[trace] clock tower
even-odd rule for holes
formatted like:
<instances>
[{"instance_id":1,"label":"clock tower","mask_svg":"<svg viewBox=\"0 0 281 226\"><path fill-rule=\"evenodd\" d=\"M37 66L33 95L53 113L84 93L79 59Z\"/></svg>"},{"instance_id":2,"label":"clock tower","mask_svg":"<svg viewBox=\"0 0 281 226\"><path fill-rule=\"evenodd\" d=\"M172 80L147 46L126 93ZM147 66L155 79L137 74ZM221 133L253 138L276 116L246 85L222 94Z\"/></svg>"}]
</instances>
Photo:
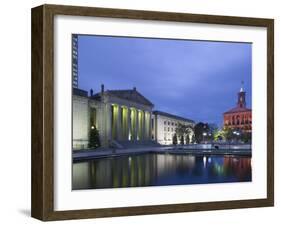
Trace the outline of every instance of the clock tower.
<instances>
[{"instance_id":1,"label":"clock tower","mask_svg":"<svg viewBox=\"0 0 281 226\"><path fill-rule=\"evenodd\" d=\"M243 86L243 80L242 83L240 90L237 95L238 99L235 107L223 113L223 117L224 127L226 127L240 131L240 130L244 132L249 133L252 131L252 110L248 108L246 108L246 93Z\"/></svg>"},{"instance_id":2,"label":"clock tower","mask_svg":"<svg viewBox=\"0 0 281 226\"><path fill-rule=\"evenodd\" d=\"M242 80L242 84L240 90L238 94L238 98L237 107L241 108L245 108L246 106L246 99L245 101L246 92L244 90L244 86L243 88L244 83Z\"/></svg>"}]
</instances>

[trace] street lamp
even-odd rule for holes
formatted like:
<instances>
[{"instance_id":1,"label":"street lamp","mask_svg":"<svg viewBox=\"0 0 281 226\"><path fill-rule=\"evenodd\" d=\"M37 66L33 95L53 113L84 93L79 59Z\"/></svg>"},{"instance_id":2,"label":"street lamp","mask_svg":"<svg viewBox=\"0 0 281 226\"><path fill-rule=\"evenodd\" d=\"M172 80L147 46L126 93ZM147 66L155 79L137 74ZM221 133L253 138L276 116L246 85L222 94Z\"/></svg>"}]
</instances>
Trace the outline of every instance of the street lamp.
<instances>
[{"instance_id":1,"label":"street lamp","mask_svg":"<svg viewBox=\"0 0 281 226\"><path fill-rule=\"evenodd\" d=\"M239 132L235 133L237 134L237 142L239 142L239 137L241 133Z\"/></svg>"},{"instance_id":2,"label":"street lamp","mask_svg":"<svg viewBox=\"0 0 281 226\"><path fill-rule=\"evenodd\" d=\"M213 143L212 134L210 131L208 134L208 138L210 143Z\"/></svg>"},{"instance_id":3,"label":"street lamp","mask_svg":"<svg viewBox=\"0 0 281 226\"><path fill-rule=\"evenodd\" d=\"M236 142L238 142L238 139L240 135L240 132L236 131L233 131L234 136L235 134Z\"/></svg>"},{"instance_id":4,"label":"street lamp","mask_svg":"<svg viewBox=\"0 0 281 226\"><path fill-rule=\"evenodd\" d=\"M203 132L203 140L205 144L205 138L207 134L206 132Z\"/></svg>"}]
</instances>

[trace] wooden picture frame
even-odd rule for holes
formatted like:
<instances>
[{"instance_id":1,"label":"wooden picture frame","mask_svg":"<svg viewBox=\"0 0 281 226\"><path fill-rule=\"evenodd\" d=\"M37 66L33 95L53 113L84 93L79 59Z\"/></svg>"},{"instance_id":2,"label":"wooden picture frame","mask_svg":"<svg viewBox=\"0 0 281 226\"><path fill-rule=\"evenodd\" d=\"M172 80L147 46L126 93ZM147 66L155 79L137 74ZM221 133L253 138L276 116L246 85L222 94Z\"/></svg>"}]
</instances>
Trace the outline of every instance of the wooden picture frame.
<instances>
[{"instance_id":1,"label":"wooden picture frame","mask_svg":"<svg viewBox=\"0 0 281 226\"><path fill-rule=\"evenodd\" d=\"M269 19L253 18L191 14L116 9L52 5L43 5L32 9L32 118L32 194L31 211L32 217L45 221L56 220L91 218L135 215L183 212L242 208L274 206L274 19ZM54 141L53 137L54 129L54 37L54 15L66 15L77 16L137 19L144 20L165 21L199 23L223 25L233 25L263 27L267 29L267 136L267 198L261 199L257 199L195 203L183 203L164 205L143 206L114 208L84 209L71 210L67 211L54 211Z\"/></svg>"}]
</instances>

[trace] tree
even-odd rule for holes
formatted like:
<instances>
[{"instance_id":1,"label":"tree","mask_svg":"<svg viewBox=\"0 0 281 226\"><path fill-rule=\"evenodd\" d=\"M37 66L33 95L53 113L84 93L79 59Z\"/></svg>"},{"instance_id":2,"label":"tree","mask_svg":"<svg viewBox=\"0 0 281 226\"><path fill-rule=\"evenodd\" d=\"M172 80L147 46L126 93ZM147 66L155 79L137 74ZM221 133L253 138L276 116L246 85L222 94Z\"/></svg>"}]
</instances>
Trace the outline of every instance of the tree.
<instances>
[{"instance_id":1,"label":"tree","mask_svg":"<svg viewBox=\"0 0 281 226\"><path fill-rule=\"evenodd\" d=\"M189 136L191 135L187 134L186 137L186 144L189 144L190 143L190 139Z\"/></svg>"},{"instance_id":2,"label":"tree","mask_svg":"<svg viewBox=\"0 0 281 226\"><path fill-rule=\"evenodd\" d=\"M210 123L209 125L208 123L209 129L208 134L208 138L213 141L215 138L216 137L214 137L218 130L219 130L218 126L214 123Z\"/></svg>"},{"instance_id":3,"label":"tree","mask_svg":"<svg viewBox=\"0 0 281 226\"><path fill-rule=\"evenodd\" d=\"M189 135L193 133L193 127L189 125L186 125L179 123L176 129L175 128L176 134L179 138L180 137L181 140L180 141L181 144L184 144L184 137L189 137Z\"/></svg>"},{"instance_id":4,"label":"tree","mask_svg":"<svg viewBox=\"0 0 281 226\"><path fill-rule=\"evenodd\" d=\"M220 141L224 139L224 134L223 130L216 130L215 132L214 130L213 136L215 141Z\"/></svg>"},{"instance_id":5,"label":"tree","mask_svg":"<svg viewBox=\"0 0 281 226\"><path fill-rule=\"evenodd\" d=\"M174 133L173 138L173 144L176 145L177 145L178 141L177 143L177 137L176 133Z\"/></svg>"},{"instance_id":6,"label":"tree","mask_svg":"<svg viewBox=\"0 0 281 226\"><path fill-rule=\"evenodd\" d=\"M182 146L183 144L184 146L184 136L182 134L180 142Z\"/></svg>"},{"instance_id":7,"label":"tree","mask_svg":"<svg viewBox=\"0 0 281 226\"><path fill-rule=\"evenodd\" d=\"M188 127L187 128L185 133L186 139L186 144L189 144L190 142L190 136L192 135L193 137L194 133L194 128L190 126Z\"/></svg>"},{"instance_id":8,"label":"tree","mask_svg":"<svg viewBox=\"0 0 281 226\"><path fill-rule=\"evenodd\" d=\"M224 127L223 129L215 131L214 134L214 139L215 141L224 140L229 142L230 141L236 138L237 140L237 133L236 135L235 130L228 127ZM242 134L241 136L243 136Z\"/></svg>"},{"instance_id":9,"label":"tree","mask_svg":"<svg viewBox=\"0 0 281 226\"><path fill-rule=\"evenodd\" d=\"M211 132L211 133L219 129L217 125L218 124L213 123L209 123L211 124L208 124L209 128L209 132Z\"/></svg>"},{"instance_id":10,"label":"tree","mask_svg":"<svg viewBox=\"0 0 281 226\"><path fill-rule=\"evenodd\" d=\"M232 129L228 127L224 127L223 130L223 134L224 138L226 141L230 141L234 138L233 129Z\"/></svg>"},{"instance_id":11,"label":"tree","mask_svg":"<svg viewBox=\"0 0 281 226\"><path fill-rule=\"evenodd\" d=\"M99 133L96 127L97 126L93 126L90 128L89 141L88 147L90 148L94 148L95 149L101 146L100 142Z\"/></svg>"},{"instance_id":12,"label":"tree","mask_svg":"<svg viewBox=\"0 0 281 226\"><path fill-rule=\"evenodd\" d=\"M186 126L180 123L178 123L178 125L175 130L178 137L179 136L180 137L185 134L186 128Z\"/></svg>"},{"instance_id":13,"label":"tree","mask_svg":"<svg viewBox=\"0 0 281 226\"><path fill-rule=\"evenodd\" d=\"M196 142L194 133L191 138L191 143L195 143Z\"/></svg>"},{"instance_id":14,"label":"tree","mask_svg":"<svg viewBox=\"0 0 281 226\"><path fill-rule=\"evenodd\" d=\"M248 143L251 142L252 136L251 132L245 132L241 134L241 139L244 143Z\"/></svg>"},{"instance_id":15,"label":"tree","mask_svg":"<svg viewBox=\"0 0 281 226\"><path fill-rule=\"evenodd\" d=\"M204 123L200 122L196 124L194 128L194 133L196 142L199 143L203 141L203 133L208 133L209 131L209 125L206 123Z\"/></svg>"}]
</instances>

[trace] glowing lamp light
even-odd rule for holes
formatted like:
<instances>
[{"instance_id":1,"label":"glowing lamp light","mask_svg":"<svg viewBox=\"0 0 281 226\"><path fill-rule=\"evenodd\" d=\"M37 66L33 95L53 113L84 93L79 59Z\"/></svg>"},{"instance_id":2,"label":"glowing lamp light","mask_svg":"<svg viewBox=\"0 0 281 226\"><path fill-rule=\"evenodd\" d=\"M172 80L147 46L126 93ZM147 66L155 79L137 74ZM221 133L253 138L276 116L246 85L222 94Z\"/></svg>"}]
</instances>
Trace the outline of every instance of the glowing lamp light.
<instances>
[{"instance_id":1,"label":"glowing lamp light","mask_svg":"<svg viewBox=\"0 0 281 226\"><path fill-rule=\"evenodd\" d=\"M205 155L203 158L203 163L205 169L206 167L206 163L207 159Z\"/></svg>"}]
</instances>

